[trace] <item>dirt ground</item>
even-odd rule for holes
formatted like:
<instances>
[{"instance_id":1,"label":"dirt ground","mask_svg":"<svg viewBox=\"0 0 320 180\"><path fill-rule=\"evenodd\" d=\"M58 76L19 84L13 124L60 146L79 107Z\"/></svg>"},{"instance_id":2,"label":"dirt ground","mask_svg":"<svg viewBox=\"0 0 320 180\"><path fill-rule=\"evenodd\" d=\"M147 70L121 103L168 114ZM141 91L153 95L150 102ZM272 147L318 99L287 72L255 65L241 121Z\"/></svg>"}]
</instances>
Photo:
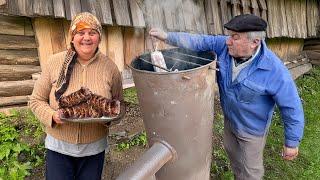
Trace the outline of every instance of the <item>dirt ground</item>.
<instances>
[{"instance_id":1,"label":"dirt ground","mask_svg":"<svg viewBox=\"0 0 320 180\"><path fill-rule=\"evenodd\" d=\"M116 143L120 141L115 138L114 134L126 134L126 138L139 133L144 130L143 120L142 119L139 106L137 105L131 104L127 106L127 111L125 116L120 123L111 127L110 130L109 140L110 146L109 152L106 155L104 170L104 175L102 179L109 180L114 180L122 172L128 167L143 154L148 147L136 146L130 147L129 149L121 151L116 151Z\"/></svg>"}]
</instances>

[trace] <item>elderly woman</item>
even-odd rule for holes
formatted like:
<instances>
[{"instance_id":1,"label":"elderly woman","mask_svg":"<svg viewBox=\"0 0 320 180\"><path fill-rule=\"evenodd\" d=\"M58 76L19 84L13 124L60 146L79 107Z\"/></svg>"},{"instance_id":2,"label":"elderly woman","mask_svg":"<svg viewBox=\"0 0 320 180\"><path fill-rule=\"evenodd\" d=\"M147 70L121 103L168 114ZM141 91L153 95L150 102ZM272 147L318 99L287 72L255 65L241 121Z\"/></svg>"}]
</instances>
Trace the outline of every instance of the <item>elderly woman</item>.
<instances>
[{"instance_id":1,"label":"elderly woman","mask_svg":"<svg viewBox=\"0 0 320 180\"><path fill-rule=\"evenodd\" d=\"M45 126L45 130L47 134L45 141L45 147L47 148L46 159L46 179L101 179L102 168L103 169L105 150L108 146L106 137L108 134L108 127L100 123L86 123L64 122L60 119L61 114L58 110L58 99L62 96L68 95L78 90L82 87L88 88L95 94L111 99L123 100L121 76L117 67L111 60L99 51L98 46L101 40L101 32L102 28L100 23L95 16L86 12L76 15L71 23L69 33L71 41L70 43L71 47L67 51L55 54L42 67L42 73L34 88L29 105L34 113Z\"/></svg>"}]
</instances>

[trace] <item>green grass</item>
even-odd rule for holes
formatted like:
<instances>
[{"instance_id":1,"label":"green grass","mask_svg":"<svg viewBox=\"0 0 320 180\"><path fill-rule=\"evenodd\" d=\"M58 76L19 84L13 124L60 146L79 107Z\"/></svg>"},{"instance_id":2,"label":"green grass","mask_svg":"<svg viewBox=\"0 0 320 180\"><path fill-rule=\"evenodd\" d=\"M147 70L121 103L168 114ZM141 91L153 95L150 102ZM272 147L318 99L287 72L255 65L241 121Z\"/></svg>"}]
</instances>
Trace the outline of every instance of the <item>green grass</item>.
<instances>
[{"instance_id":1,"label":"green grass","mask_svg":"<svg viewBox=\"0 0 320 180\"><path fill-rule=\"evenodd\" d=\"M127 102L134 104L138 104L138 101L136 88L127 88L129 89L125 89L124 92L124 100Z\"/></svg>"},{"instance_id":2,"label":"green grass","mask_svg":"<svg viewBox=\"0 0 320 180\"><path fill-rule=\"evenodd\" d=\"M309 73L297 79L296 82L301 98L302 97L305 116L305 130L303 139L299 148L299 154L298 158L292 161L284 161L281 157L281 152L284 140L283 129L283 125L281 121L279 111L274 112L273 122L270 129L264 154L265 175L264 179L269 180L279 179L284 180L313 180L320 179L320 82L320 68L318 67L312 69ZM212 177L215 179L233 179L229 162L223 148L222 143L215 143L213 150L214 161L211 169ZM222 139L223 119L222 115L217 115L215 120L214 131L214 136Z\"/></svg>"},{"instance_id":3,"label":"green grass","mask_svg":"<svg viewBox=\"0 0 320 180\"><path fill-rule=\"evenodd\" d=\"M0 113L0 176L0 180L8 179L10 180L23 179L30 174L31 170L36 167L43 165L44 153L44 147L42 138L44 134L43 130L39 122L31 112L32 111L12 111L11 115L5 115Z\"/></svg>"},{"instance_id":4,"label":"green grass","mask_svg":"<svg viewBox=\"0 0 320 180\"><path fill-rule=\"evenodd\" d=\"M265 152L265 159L266 175L265 179L319 179L320 177L320 131L320 85L320 68L313 68L311 72L301 77L296 81L301 98L302 97L305 116L305 130L303 139L299 148L300 153L297 159L291 162L283 161L280 156L283 142L283 127L281 122L279 113L276 113L274 119L269 135Z\"/></svg>"}]
</instances>

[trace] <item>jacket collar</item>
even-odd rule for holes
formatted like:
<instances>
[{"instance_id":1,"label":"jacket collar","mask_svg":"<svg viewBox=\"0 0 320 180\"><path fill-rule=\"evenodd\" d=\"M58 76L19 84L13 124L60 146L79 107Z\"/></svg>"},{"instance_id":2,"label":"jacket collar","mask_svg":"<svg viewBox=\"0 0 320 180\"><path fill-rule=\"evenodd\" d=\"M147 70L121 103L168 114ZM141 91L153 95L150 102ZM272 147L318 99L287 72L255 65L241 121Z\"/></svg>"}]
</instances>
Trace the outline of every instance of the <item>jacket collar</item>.
<instances>
[{"instance_id":1,"label":"jacket collar","mask_svg":"<svg viewBox=\"0 0 320 180\"><path fill-rule=\"evenodd\" d=\"M270 63L273 63L269 60L269 56L267 54L267 47L265 41L262 41L261 47L262 45L260 55L257 56L255 61L257 61L257 62L253 64L256 64L256 68L262 69L265 70L271 70L272 68L272 64ZM262 58L262 57L266 57L267 58Z\"/></svg>"}]
</instances>

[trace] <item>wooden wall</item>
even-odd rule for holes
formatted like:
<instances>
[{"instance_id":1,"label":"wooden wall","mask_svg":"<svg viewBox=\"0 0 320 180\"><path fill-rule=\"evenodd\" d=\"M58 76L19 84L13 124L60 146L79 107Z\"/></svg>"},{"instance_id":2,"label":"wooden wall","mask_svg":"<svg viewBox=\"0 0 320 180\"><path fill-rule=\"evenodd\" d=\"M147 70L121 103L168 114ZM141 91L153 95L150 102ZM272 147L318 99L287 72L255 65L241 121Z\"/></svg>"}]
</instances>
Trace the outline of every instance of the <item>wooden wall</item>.
<instances>
[{"instance_id":1,"label":"wooden wall","mask_svg":"<svg viewBox=\"0 0 320 180\"><path fill-rule=\"evenodd\" d=\"M32 28L31 22L30 18L18 17L0 16L0 86L0 108L6 106L25 105L28 99L28 95L32 93L34 82L32 79L32 74L39 72L41 71L38 57L37 46Z\"/></svg>"}]
</instances>

